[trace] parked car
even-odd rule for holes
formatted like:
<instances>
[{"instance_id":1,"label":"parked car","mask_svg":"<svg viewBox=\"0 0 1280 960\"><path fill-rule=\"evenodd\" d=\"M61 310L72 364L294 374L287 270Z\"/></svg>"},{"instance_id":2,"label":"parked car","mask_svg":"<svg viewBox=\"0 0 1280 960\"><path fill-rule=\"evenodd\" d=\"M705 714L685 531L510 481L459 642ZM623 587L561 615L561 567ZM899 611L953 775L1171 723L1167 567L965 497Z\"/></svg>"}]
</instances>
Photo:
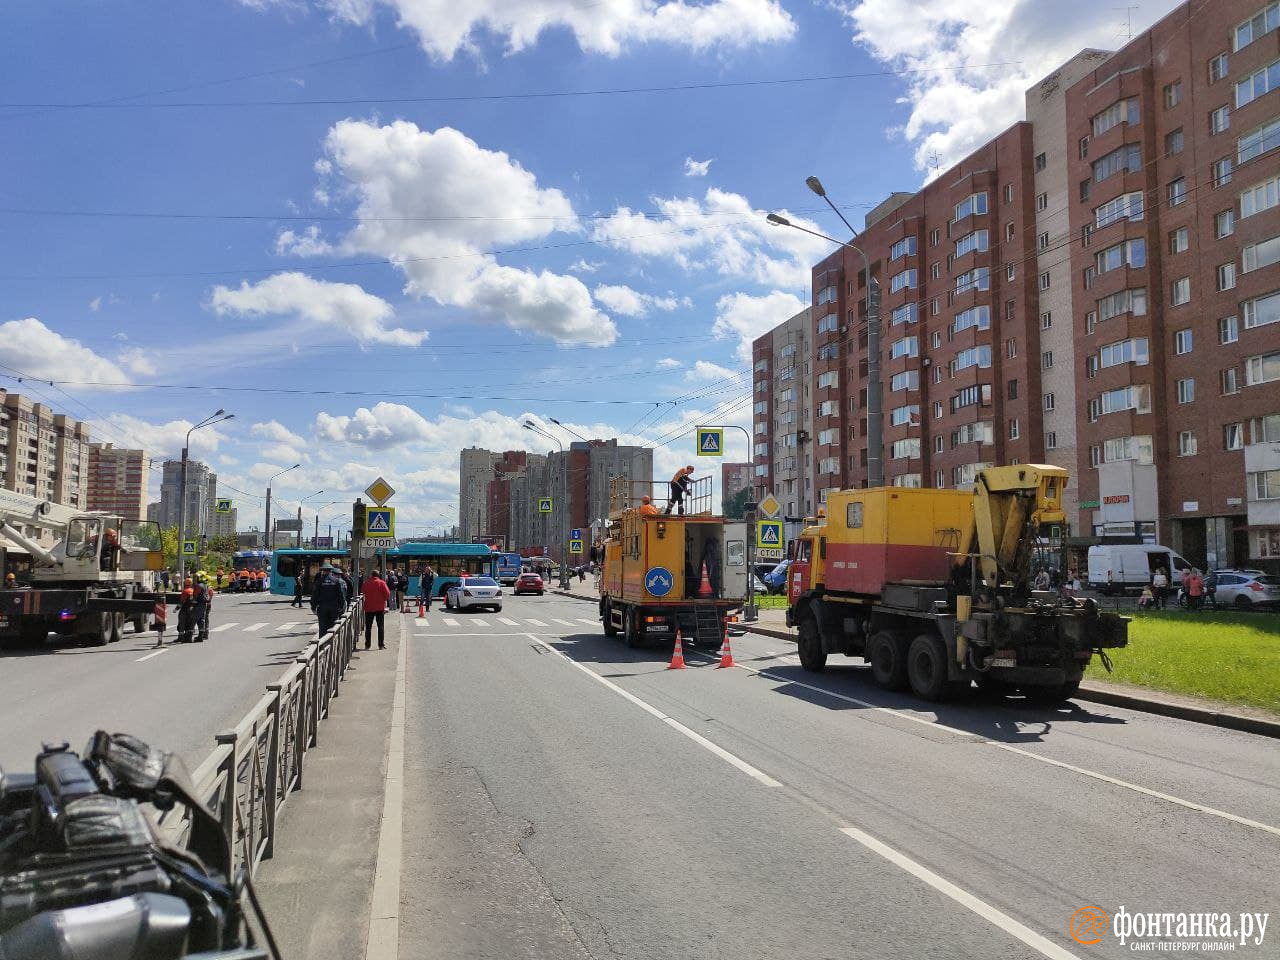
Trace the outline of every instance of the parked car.
<instances>
[{"instance_id":1,"label":"parked car","mask_svg":"<svg viewBox=\"0 0 1280 960\"><path fill-rule=\"evenodd\" d=\"M539 574L526 572L521 574L515 581L513 593L518 596L524 593L535 593L540 596L544 594L545 586L544 580Z\"/></svg>"},{"instance_id":2,"label":"parked car","mask_svg":"<svg viewBox=\"0 0 1280 960\"><path fill-rule=\"evenodd\" d=\"M783 560L762 578L767 586L769 594L780 594L785 592L787 583L787 574L790 564L790 560Z\"/></svg>"},{"instance_id":3,"label":"parked car","mask_svg":"<svg viewBox=\"0 0 1280 960\"><path fill-rule=\"evenodd\" d=\"M445 598L446 609L461 610L476 607L488 607L499 613L502 608L502 588L495 579L485 576L466 576L448 587Z\"/></svg>"},{"instance_id":4,"label":"parked car","mask_svg":"<svg viewBox=\"0 0 1280 960\"><path fill-rule=\"evenodd\" d=\"M1216 603L1220 607L1233 607L1240 610L1280 607L1280 581L1261 570L1251 569L1227 569L1217 571Z\"/></svg>"}]
</instances>

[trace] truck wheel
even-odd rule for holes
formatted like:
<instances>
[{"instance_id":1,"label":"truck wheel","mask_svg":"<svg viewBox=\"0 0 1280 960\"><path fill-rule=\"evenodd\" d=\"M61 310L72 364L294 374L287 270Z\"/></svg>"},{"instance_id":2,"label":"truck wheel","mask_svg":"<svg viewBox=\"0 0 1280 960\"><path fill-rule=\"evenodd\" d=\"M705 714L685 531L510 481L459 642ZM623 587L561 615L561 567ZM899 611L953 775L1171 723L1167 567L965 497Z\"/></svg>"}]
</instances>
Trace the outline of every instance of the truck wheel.
<instances>
[{"instance_id":1,"label":"truck wheel","mask_svg":"<svg viewBox=\"0 0 1280 960\"><path fill-rule=\"evenodd\" d=\"M908 685L906 648L890 631L880 631L870 636L866 657L870 664L874 682L883 689L894 691L905 690Z\"/></svg>"},{"instance_id":2,"label":"truck wheel","mask_svg":"<svg viewBox=\"0 0 1280 960\"><path fill-rule=\"evenodd\" d=\"M102 646L111 642L114 624L114 614L108 613L100 613L92 623L90 632L83 635L83 643L94 646Z\"/></svg>"},{"instance_id":3,"label":"truck wheel","mask_svg":"<svg viewBox=\"0 0 1280 960\"><path fill-rule=\"evenodd\" d=\"M919 698L933 702L943 700L948 690L946 652L941 638L935 634L920 634L911 641L907 657L907 672L911 689Z\"/></svg>"},{"instance_id":4,"label":"truck wheel","mask_svg":"<svg viewBox=\"0 0 1280 960\"><path fill-rule=\"evenodd\" d=\"M603 626L603 631L606 637L616 637L618 633L618 629L612 622L612 606L611 602L607 600L603 600L601 606L601 614Z\"/></svg>"},{"instance_id":5,"label":"truck wheel","mask_svg":"<svg viewBox=\"0 0 1280 960\"><path fill-rule=\"evenodd\" d=\"M636 648L642 645L644 636L640 633L636 623L636 617L634 609L627 608L623 617L624 624L623 628L624 640L627 647L632 648Z\"/></svg>"},{"instance_id":6,"label":"truck wheel","mask_svg":"<svg viewBox=\"0 0 1280 960\"><path fill-rule=\"evenodd\" d=\"M142 615L132 619L133 631L136 634L140 634L147 631L146 622L146 615Z\"/></svg>"},{"instance_id":7,"label":"truck wheel","mask_svg":"<svg viewBox=\"0 0 1280 960\"><path fill-rule=\"evenodd\" d=\"M827 655L823 650L817 623L812 617L807 617L799 623L798 640L798 653L803 669L810 672L822 672L825 668Z\"/></svg>"},{"instance_id":8,"label":"truck wheel","mask_svg":"<svg viewBox=\"0 0 1280 960\"><path fill-rule=\"evenodd\" d=\"M111 634L109 640L110 644L118 642L122 639L124 622L124 614L115 614L111 616L112 622Z\"/></svg>"}]
</instances>

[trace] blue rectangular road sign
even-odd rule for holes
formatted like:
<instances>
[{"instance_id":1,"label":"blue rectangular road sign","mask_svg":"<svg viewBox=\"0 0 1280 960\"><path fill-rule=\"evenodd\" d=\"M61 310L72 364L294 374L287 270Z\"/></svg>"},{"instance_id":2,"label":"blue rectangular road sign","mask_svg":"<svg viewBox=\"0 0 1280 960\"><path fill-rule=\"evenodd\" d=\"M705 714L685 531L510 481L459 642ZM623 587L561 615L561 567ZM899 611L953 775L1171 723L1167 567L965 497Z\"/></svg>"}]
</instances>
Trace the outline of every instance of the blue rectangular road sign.
<instances>
[{"instance_id":1,"label":"blue rectangular road sign","mask_svg":"<svg viewBox=\"0 0 1280 960\"><path fill-rule=\"evenodd\" d=\"M582 540L581 532L581 528L573 528L571 532L570 540Z\"/></svg>"},{"instance_id":2,"label":"blue rectangular road sign","mask_svg":"<svg viewBox=\"0 0 1280 960\"><path fill-rule=\"evenodd\" d=\"M757 522L757 548L781 548L783 544L783 523L779 520L762 520Z\"/></svg>"}]
</instances>

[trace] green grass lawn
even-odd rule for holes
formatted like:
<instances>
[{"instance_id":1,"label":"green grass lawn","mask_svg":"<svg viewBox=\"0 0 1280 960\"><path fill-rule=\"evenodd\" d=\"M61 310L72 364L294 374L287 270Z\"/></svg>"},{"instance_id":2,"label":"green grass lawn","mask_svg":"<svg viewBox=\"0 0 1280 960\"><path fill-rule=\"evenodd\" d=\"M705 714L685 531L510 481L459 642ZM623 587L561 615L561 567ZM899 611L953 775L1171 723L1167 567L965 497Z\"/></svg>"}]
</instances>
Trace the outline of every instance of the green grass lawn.
<instances>
[{"instance_id":1,"label":"green grass lawn","mask_svg":"<svg viewBox=\"0 0 1280 960\"><path fill-rule=\"evenodd\" d=\"M1126 648L1110 651L1114 671L1109 675L1096 657L1088 669L1087 679L1103 681L1109 680L1262 709L1280 715L1280 615L1266 614L1156 612L1136 614L1129 626L1129 642Z\"/></svg>"},{"instance_id":2,"label":"green grass lawn","mask_svg":"<svg viewBox=\"0 0 1280 960\"><path fill-rule=\"evenodd\" d=\"M786 595L761 595L757 594L755 599L758 607L762 609L786 609L788 605Z\"/></svg>"}]
</instances>

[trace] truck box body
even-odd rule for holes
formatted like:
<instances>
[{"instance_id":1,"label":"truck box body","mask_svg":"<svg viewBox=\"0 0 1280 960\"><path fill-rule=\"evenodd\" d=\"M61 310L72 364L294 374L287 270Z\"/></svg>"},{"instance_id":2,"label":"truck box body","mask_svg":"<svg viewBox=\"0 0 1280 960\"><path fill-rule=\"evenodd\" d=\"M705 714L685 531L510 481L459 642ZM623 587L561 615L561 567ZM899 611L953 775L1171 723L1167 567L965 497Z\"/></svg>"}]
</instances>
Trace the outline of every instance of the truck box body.
<instances>
[{"instance_id":1,"label":"truck box body","mask_svg":"<svg viewBox=\"0 0 1280 960\"><path fill-rule=\"evenodd\" d=\"M973 495L966 490L888 488L842 490L829 495L827 510L834 522L826 525L826 591L880 596L885 583L943 584L948 580L958 561L954 554L968 552L973 524Z\"/></svg>"}]
</instances>

